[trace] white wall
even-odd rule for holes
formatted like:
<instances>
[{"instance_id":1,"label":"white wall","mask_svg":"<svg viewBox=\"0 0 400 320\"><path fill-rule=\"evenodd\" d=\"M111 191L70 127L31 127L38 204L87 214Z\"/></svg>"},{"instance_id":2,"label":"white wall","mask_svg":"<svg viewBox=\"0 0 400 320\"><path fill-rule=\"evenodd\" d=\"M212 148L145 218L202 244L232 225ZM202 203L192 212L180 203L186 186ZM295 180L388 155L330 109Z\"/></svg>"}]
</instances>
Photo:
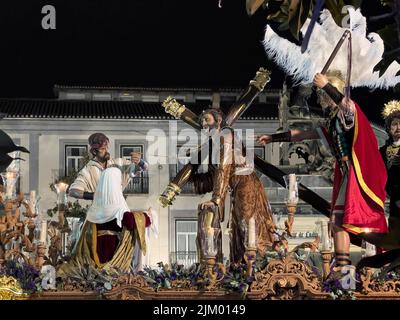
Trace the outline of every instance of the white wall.
<instances>
[{"instance_id":1,"label":"white wall","mask_svg":"<svg viewBox=\"0 0 400 320\"><path fill-rule=\"evenodd\" d=\"M28 148L30 144L29 134L39 134L39 161L38 168L30 168L29 155L22 155L28 161L20 163L22 176L21 185L23 192L29 193L29 170L38 170L38 194L41 198L40 205L43 211L54 207L56 203L56 194L50 190L49 186L52 181L53 170L58 170L60 165L60 140L86 140L92 132L103 132L111 139L110 155L116 156L115 141L120 140L135 140L146 141L146 134L149 129L157 128L162 129L168 134L168 122L151 120L99 120L83 119L75 120L17 119L3 119L4 129L11 137L20 139L20 144ZM169 170L169 165L164 164L160 166L156 164L149 167L149 195L143 195L136 194L128 196L127 200L129 207L133 210L144 210L152 207L158 214L159 234L158 238L151 236L149 247L150 263L154 265L160 261L169 261L169 252L174 250L171 246L171 240L174 236L169 229L170 221L170 210L182 210L194 212L192 216L196 217L198 204L211 199L211 194L199 196L181 194L171 207L163 209L158 203L158 198L170 181ZM274 133L278 125L278 121L239 121L234 128L245 129L252 127L255 129L255 134L266 133ZM276 144L266 147L266 157L268 161L278 165L279 157L279 146ZM225 256L229 257L229 240L224 233L229 216L229 196L227 198L226 218L223 227L223 244ZM178 132L190 127L183 123L178 123ZM90 204L89 201L79 200L82 205Z\"/></svg>"}]
</instances>

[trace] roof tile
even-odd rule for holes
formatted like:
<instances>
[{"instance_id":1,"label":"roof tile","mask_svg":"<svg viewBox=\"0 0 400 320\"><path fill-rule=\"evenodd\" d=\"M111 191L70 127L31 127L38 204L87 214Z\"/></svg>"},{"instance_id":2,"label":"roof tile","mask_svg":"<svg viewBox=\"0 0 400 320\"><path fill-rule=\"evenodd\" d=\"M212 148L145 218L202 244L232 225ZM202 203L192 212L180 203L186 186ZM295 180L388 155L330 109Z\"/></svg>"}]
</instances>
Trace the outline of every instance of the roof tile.
<instances>
[{"instance_id":1,"label":"roof tile","mask_svg":"<svg viewBox=\"0 0 400 320\"><path fill-rule=\"evenodd\" d=\"M175 119L170 115L165 113L161 103L145 102L121 101L82 101L60 100L28 99L0 99L0 113L6 113L8 118L70 118L125 119ZM278 108L277 104L254 104L243 114L242 119L257 119L261 120L276 119L278 116ZM185 105L196 114L200 114L206 106L199 104L195 104L185 103ZM222 111L226 113L229 109L229 105L221 105Z\"/></svg>"}]
</instances>

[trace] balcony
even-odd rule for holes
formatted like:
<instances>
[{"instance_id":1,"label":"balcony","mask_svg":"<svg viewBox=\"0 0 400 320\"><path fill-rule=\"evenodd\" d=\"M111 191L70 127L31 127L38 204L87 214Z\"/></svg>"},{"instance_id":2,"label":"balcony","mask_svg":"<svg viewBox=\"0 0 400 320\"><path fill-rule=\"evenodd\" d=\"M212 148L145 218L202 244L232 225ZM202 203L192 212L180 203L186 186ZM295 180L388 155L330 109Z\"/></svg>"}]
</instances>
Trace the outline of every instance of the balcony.
<instances>
[{"instance_id":1,"label":"balcony","mask_svg":"<svg viewBox=\"0 0 400 320\"><path fill-rule=\"evenodd\" d=\"M132 179L131 179L128 185L124 190L124 194L129 194L127 195L134 194L148 194L149 192L149 177L136 177Z\"/></svg>"},{"instance_id":2,"label":"balcony","mask_svg":"<svg viewBox=\"0 0 400 320\"><path fill-rule=\"evenodd\" d=\"M169 259L171 264L176 263L185 267L189 267L194 264L198 262L198 258L197 253L196 251L177 251L175 252L170 252L170 256Z\"/></svg>"}]
</instances>

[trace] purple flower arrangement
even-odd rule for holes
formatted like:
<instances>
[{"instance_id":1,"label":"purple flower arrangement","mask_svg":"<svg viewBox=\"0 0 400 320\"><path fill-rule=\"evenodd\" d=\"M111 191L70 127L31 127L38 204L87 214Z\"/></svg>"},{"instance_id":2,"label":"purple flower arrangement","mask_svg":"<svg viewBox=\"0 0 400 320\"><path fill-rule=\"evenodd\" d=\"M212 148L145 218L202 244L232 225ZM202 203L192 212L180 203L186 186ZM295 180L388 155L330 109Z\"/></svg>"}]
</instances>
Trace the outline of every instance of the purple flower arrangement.
<instances>
[{"instance_id":1,"label":"purple flower arrangement","mask_svg":"<svg viewBox=\"0 0 400 320\"><path fill-rule=\"evenodd\" d=\"M9 260L5 262L4 266L0 267L0 276L3 275L14 277L20 284L22 289L27 293L30 294L34 293L38 290L40 278L39 275L39 271L35 268L23 262L22 263L14 260Z\"/></svg>"},{"instance_id":2,"label":"purple flower arrangement","mask_svg":"<svg viewBox=\"0 0 400 320\"><path fill-rule=\"evenodd\" d=\"M201 290L207 287L210 283L205 271L205 268L198 263L194 264L187 269L183 265L175 264L170 265L160 262L157 264L158 268L154 269L147 267L140 273L146 280L149 285L156 290L174 288L187 289L196 288L197 290ZM242 264L231 264L224 274L217 266L215 270L219 287L223 290L231 292L239 292L244 296L248 289L250 284L255 278L246 276L246 265Z\"/></svg>"},{"instance_id":3,"label":"purple flower arrangement","mask_svg":"<svg viewBox=\"0 0 400 320\"><path fill-rule=\"evenodd\" d=\"M195 264L188 268L186 268L182 265L174 263L171 266L162 262L157 263L158 269L153 269L149 267L145 267L143 271L139 273L146 279L148 284L156 290L162 289L163 288L168 289L172 288L173 282L177 283L176 284L176 288L188 289L194 287L204 287L208 282L204 275L204 271L203 267L199 263Z\"/></svg>"}]
</instances>

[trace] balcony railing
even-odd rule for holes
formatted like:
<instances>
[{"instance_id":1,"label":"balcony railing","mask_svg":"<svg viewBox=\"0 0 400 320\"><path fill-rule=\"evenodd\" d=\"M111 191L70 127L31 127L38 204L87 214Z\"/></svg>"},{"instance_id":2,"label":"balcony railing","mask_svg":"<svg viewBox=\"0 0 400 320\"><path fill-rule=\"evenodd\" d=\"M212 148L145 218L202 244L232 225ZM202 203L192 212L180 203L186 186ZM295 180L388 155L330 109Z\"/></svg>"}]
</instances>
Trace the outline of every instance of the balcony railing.
<instances>
[{"instance_id":1,"label":"balcony railing","mask_svg":"<svg viewBox=\"0 0 400 320\"><path fill-rule=\"evenodd\" d=\"M186 183L182 188L181 194L193 194L197 193L195 191L194 183L189 181L189 182ZM170 180L172 181L175 177L174 177Z\"/></svg>"},{"instance_id":2,"label":"balcony railing","mask_svg":"<svg viewBox=\"0 0 400 320\"><path fill-rule=\"evenodd\" d=\"M145 194L149 193L149 178L147 177L136 177L132 179L131 179L128 185L124 190L125 195L126 194Z\"/></svg>"},{"instance_id":3,"label":"balcony railing","mask_svg":"<svg viewBox=\"0 0 400 320\"><path fill-rule=\"evenodd\" d=\"M170 252L170 262L171 264L176 263L185 267L189 267L194 264L198 262L198 256L196 251L177 251L175 252Z\"/></svg>"}]
</instances>

